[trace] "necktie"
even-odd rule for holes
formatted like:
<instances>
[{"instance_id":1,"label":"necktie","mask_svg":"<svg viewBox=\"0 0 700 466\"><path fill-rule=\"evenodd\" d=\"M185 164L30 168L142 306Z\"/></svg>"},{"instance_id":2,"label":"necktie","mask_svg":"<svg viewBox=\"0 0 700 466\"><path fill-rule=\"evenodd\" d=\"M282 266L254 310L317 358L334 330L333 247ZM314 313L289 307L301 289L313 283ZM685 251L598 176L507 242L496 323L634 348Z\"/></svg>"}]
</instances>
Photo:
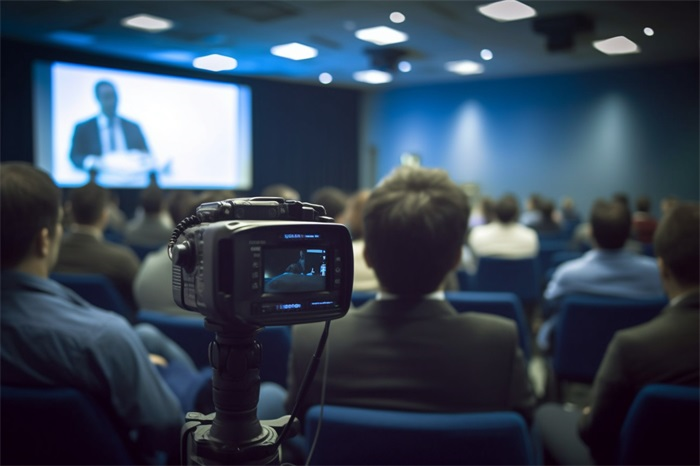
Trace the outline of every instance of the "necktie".
<instances>
[{"instance_id":1,"label":"necktie","mask_svg":"<svg viewBox=\"0 0 700 466\"><path fill-rule=\"evenodd\" d=\"M108 122L109 134L109 148L110 152L114 152L116 150L115 129L114 125L115 121L114 118L110 118Z\"/></svg>"}]
</instances>

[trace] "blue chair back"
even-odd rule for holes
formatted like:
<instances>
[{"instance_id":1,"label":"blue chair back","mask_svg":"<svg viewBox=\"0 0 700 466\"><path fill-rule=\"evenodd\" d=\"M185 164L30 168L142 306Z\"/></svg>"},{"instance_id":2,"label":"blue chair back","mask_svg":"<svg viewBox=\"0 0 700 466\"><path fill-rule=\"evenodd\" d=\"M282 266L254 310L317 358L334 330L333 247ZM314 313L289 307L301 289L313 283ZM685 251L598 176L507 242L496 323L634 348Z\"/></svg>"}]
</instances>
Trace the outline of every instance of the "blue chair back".
<instances>
[{"instance_id":1,"label":"blue chair back","mask_svg":"<svg viewBox=\"0 0 700 466\"><path fill-rule=\"evenodd\" d=\"M533 303L539 300L541 292L539 265L538 258L516 259L505 259L489 257L481 257L479 262L476 274L474 278L474 291L510 292L516 294L523 303Z\"/></svg>"},{"instance_id":2,"label":"blue chair back","mask_svg":"<svg viewBox=\"0 0 700 466\"><path fill-rule=\"evenodd\" d=\"M0 394L2 417L2 426L1 435L3 464L45 464L60 465L131 464L136 464L133 446L126 441L126 433L119 431L106 409L86 395L72 388L25 388L2 386Z\"/></svg>"},{"instance_id":3,"label":"blue chair back","mask_svg":"<svg viewBox=\"0 0 700 466\"><path fill-rule=\"evenodd\" d=\"M128 245L142 262L146 256L150 253L159 250L163 245L157 246L147 246L130 244Z\"/></svg>"},{"instance_id":4,"label":"blue chair back","mask_svg":"<svg viewBox=\"0 0 700 466\"><path fill-rule=\"evenodd\" d=\"M529 329L521 302L515 294L504 292L445 292L446 298L455 308L459 312L479 312L497 315L513 320L516 324L518 332L519 341L525 358L529 360L531 353L531 345Z\"/></svg>"},{"instance_id":5,"label":"blue chair back","mask_svg":"<svg viewBox=\"0 0 700 466\"><path fill-rule=\"evenodd\" d=\"M351 301L353 306L358 307L362 306L365 302L375 297L377 293L376 291L352 291Z\"/></svg>"},{"instance_id":6,"label":"blue chair back","mask_svg":"<svg viewBox=\"0 0 700 466\"><path fill-rule=\"evenodd\" d=\"M257 341L259 342L262 348L262 358L260 372L261 381L266 382L274 382L286 388L287 382L288 361L291 347L291 329L287 326L269 326L262 329L256 336Z\"/></svg>"},{"instance_id":7,"label":"blue chair back","mask_svg":"<svg viewBox=\"0 0 700 466\"><path fill-rule=\"evenodd\" d=\"M323 409L323 417L320 422L321 406L311 407L305 416L304 431L307 439L313 439L318 425L321 424L318 440L310 460L310 464L327 465L399 465L443 465L534 464L534 453L525 422L521 416L513 412L467 413L418 413L326 405Z\"/></svg>"},{"instance_id":8,"label":"blue chair back","mask_svg":"<svg viewBox=\"0 0 700 466\"><path fill-rule=\"evenodd\" d=\"M208 355L208 351L209 343L214 340L215 334L204 327L204 319L196 316L191 318L189 317L169 315L155 311L141 309L138 314L138 321L151 324L160 330L168 337L179 345L185 350L198 368L202 369L210 366Z\"/></svg>"},{"instance_id":9,"label":"blue chair back","mask_svg":"<svg viewBox=\"0 0 700 466\"><path fill-rule=\"evenodd\" d=\"M660 384L653 384L645 387L639 392L629 410L621 431L620 439L619 460L620 464L636 465L645 464L683 465L700 464L700 388Z\"/></svg>"},{"instance_id":10,"label":"blue chair back","mask_svg":"<svg viewBox=\"0 0 700 466\"><path fill-rule=\"evenodd\" d=\"M667 303L666 298L642 300L586 295L571 295L563 298L560 305L555 330L555 338L552 359L552 368L557 381L571 381L585 383L592 383L610 341L618 330L634 326L648 321L656 317Z\"/></svg>"},{"instance_id":11,"label":"blue chair back","mask_svg":"<svg viewBox=\"0 0 700 466\"><path fill-rule=\"evenodd\" d=\"M111 280L102 274L84 274L62 273L52 273L51 278L74 291L88 302L100 308L110 310L119 313L131 321L134 316L134 312L126 302Z\"/></svg>"}]
</instances>

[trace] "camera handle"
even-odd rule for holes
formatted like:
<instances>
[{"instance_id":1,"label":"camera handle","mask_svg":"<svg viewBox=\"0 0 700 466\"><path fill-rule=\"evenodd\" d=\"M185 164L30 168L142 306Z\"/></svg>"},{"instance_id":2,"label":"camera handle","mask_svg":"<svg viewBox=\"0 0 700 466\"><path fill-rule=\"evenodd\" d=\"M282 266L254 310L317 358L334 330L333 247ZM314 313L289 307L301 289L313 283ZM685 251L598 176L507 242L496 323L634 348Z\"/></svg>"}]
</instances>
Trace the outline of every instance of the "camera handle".
<instances>
[{"instance_id":1,"label":"camera handle","mask_svg":"<svg viewBox=\"0 0 700 466\"><path fill-rule=\"evenodd\" d=\"M186 421L181 431L181 464L202 465L268 464L280 464L280 457L278 443L279 435L291 417L287 415L273 421L259 421L257 417L257 407L260 389L260 374L261 348L254 335L262 328L248 325L223 326L205 319L205 328L215 331L215 340L209 344L209 358L213 371L212 381L215 412L207 415L195 412L187 413ZM299 421L295 420L284 436L291 437L299 432Z\"/></svg>"}]
</instances>

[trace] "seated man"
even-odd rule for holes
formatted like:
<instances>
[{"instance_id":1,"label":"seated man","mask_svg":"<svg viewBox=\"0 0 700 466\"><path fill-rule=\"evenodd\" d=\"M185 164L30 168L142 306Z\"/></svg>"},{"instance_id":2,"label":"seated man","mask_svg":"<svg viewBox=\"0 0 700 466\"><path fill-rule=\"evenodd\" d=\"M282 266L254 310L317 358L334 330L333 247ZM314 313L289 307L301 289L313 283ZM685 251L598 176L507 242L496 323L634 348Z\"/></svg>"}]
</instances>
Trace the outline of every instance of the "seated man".
<instances>
[{"instance_id":1,"label":"seated man","mask_svg":"<svg viewBox=\"0 0 700 466\"><path fill-rule=\"evenodd\" d=\"M518 339L515 323L504 318L476 313L459 314L445 299L442 284L447 275L460 264L463 240L469 217L469 206L466 194L441 170L402 166L377 186L368 199L364 212L365 234L365 260L376 272L380 287L377 297L332 323L324 358L328 357L327 380L322 382L323 361L299 412L302 416L311 405L319 404L322 398L322 385L326 385L325 402L329 404L425 412L458 412L514 410L528 417L535 401ZM293 328L287 409L293 406L308 363L314 352L323 323L298 325Z\"/></svg>"},{"instance_id":2,"label":"seated man","mask_svg":"<svg viewBox=\"0 0 700 466\"><path fill-rule=\"evenodd\" d=\"M1 330L2 383L17 386L45 386L72 387L91 395L114 413L135 440L144 460L158 450L177 455L180 429L184 421L184 412L206 407L194 404L199 395L211 398L211 386L190 367L191 361L169 359L183 351L152 327L139 328L138 332L120 315L93 307L70 290L48 278L56 261L63 232L59 190L47 174L26 163L2 163L0 167L0 212L3 228L1 248ZM175 351L149 358L152 343Z\"/></svg>"},{"instance_id":3,"label":"seated man","mask_svg":"<svg viewBox=\"0 0 700 466\"><path fill-rule=\"evenodd\" d=\"M562 297L569 294L589 294L625 298L657 298L664 293L656 264L652 258L635 253L625 249L625 244L630 234L631 224L631 216L626 206L616 201L597 200L591 209L590 220L595 248L581 257L564 263L556 269L544 293L544 311L546 316L551 316L541 327L538 336L538 345L544 350L549 349L557 314L552 315Z\"/></svg>"},{"instance_id":4,"label":"seated man","mask_svg":"<svg viewBox=\"0 0 700 466\"><path fill-rule=\"evenodd\" d=\"M56 265L53 271L63 273L100 274L110 279L123 298L125 302L133 311L132 322L134 321L137 308L132 290L133 282L139 268L140 260L131 248L107 241L104 237L104 231L109 220L109 210L110 194L106 189L94 183L90 183L71 191L68 204L73 218L71 230L62 240Z\"/></svg>"},{"instance_id":5,"label":"seated man","mask_svg":"<svg viewBox=\"0 0 700 466\"><path fill-rule=\"evenodd\" d=\"M547 404L538 409L535 422L542 434L545 449L551 460L558 464L589 464L590 456L599 464L616 464L618 440L623 422L634 399L643 386L656 383L686 385L698 387L700 383L700 338L699 329L700 275L700 208L698 204L681 204L663 218L655 234L654 243L660 275L670 302L658 317L646 323L618 332L609 345L594 382L589 406L580 411L565 410L559 405Z\"/></svg>"}]
</instances>

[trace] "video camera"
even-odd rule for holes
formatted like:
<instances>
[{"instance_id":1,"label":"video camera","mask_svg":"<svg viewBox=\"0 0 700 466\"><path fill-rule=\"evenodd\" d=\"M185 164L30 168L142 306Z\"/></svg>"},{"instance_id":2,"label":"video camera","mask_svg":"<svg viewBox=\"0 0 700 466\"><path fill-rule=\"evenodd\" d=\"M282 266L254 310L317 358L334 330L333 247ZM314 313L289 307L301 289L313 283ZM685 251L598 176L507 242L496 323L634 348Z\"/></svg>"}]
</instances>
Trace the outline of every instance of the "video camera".
<instances>
[{"instance_id":1,"label":"video camera","mask_svg":"<svg viewBox=\"0 0 700 466\"><path fill-rule=\"evenodd\" d=\"M201 313L209 320L223 325L241 323L257 325L288 325L336 319L345 315L350 303L353 278L353 254L351 238L345 226L334 223L321 206L278 198L241 198L203 204L196 210L196 225L188 226L181 232L181 240L172 246L173 272L173 298L180 307Z\"/></svg>"},{"instance_id":2,"label":"video camera","mask_svg":"<svg viewBox=\"0 0 700 466\"><path fill-rule=\"evenodd\" d=\"M295 407L291 414L276 420L259 421L256 414L260 385L261 348L254 336L263 327L269 325L287 325L326 321L326 327L299 393L300 400L315 372L328 332L329 321L344 316L349 309L353 282L353 249L349 230L326 216L322 206L279 198L261 197L231 199L199 205L194 216L186 218L176 226L168 246L168 251L173 263L172 271L173 297L179 307L204 314L206 328L215 332L215 339L209 344L209 358L212 369L212 391L215 414L188 413L181 434L182 464L278 464L281 442L296 433L299 427Z\"/></svg>"}]
</instances>

